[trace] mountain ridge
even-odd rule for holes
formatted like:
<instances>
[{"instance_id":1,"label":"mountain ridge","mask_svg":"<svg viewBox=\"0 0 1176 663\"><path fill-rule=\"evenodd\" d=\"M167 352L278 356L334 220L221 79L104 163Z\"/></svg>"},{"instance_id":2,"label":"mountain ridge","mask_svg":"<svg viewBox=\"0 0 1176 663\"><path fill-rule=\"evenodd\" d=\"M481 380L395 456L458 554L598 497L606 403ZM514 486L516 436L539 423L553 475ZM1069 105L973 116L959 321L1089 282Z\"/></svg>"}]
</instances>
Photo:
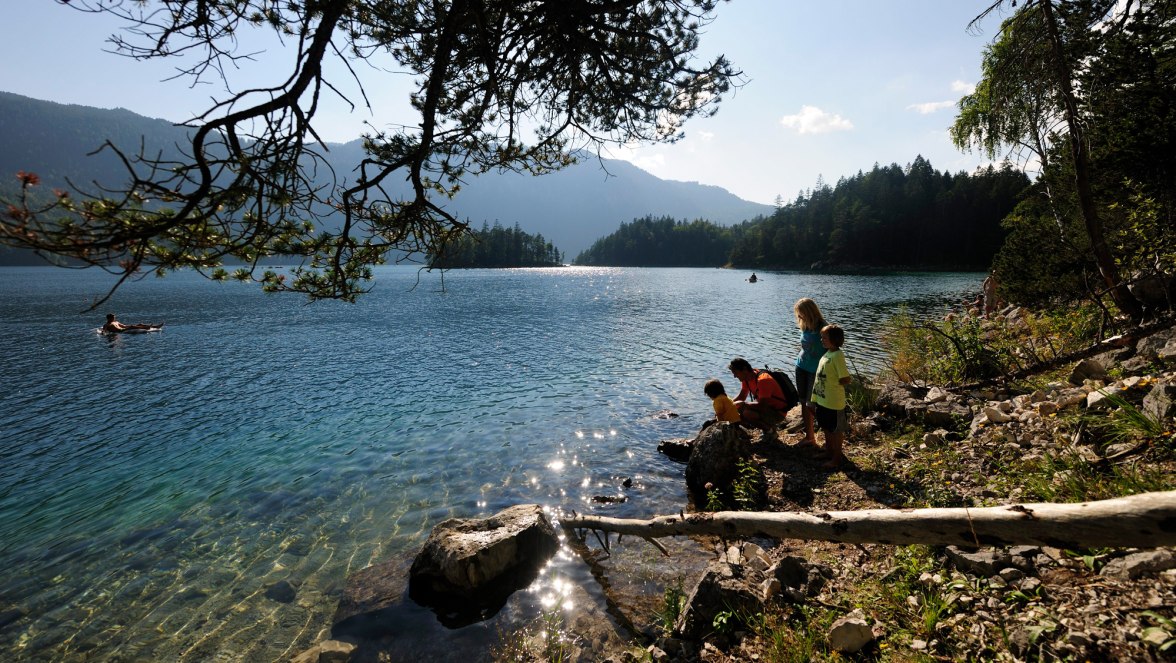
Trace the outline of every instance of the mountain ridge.
<instances>
[{"instance_id":1,"label":"mountain ridge","mask_svg":"<svg viewBox=\"0 0 1176 663\"><path fill-rule=\"evenodd\" d=\"M484 223L519 227L530 234L540 234L571 258L624 223L649 214L689 220L706 219L721 225L730 225L771 213L774 206L744 200L715 185L661 179L624 160L590 158L541 177L523 173L493 173L470 179L454 199L440 202L447 211L479 228ZM91 191L95 184L118 187L111 175L122 173L118 160L109 149L93 154L107 139L127 151L137 151L141 139L148 152L177 149L185 137L185 128L161 119L148 118L125 109L102 109L76 104L62 104L0 91L0 192L13 190L17 170L37 173L46 187L67 187L67 181ZM326 157L339 173L349 174L359 159L361 138L345 143L326 143Z\"/></svg>"}]
</instances>

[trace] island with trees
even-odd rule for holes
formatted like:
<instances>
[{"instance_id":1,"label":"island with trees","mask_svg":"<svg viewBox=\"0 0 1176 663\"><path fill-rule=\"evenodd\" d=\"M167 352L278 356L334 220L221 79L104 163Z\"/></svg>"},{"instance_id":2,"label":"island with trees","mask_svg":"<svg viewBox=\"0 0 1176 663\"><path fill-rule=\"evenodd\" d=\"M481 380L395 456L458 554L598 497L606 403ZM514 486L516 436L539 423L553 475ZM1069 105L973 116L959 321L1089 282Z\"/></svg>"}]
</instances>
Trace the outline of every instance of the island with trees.
<instances>
[{"instance_id":1,"label":"island with trees","mask_svg":"<svg viewBox=\"0 0 1176 663\"><path fill-rule=\"evenodd\" d=\"M540 234L532 235L522 231L517 224L508 229L496 222L492 227L484 223L481 229L462 234L450 243L440 247L428 256L428 267L441 269L470 268L554 267L562 265L562 253Z\"/></svg>"},{"instance_id":2,"label":"island with trees","mask_svg":"<svg viewBox=\"0 0 1176 663\"><path fill-rule=\"evenodd\" d=\"M892 361L885 385L858 379L851 395L850 467L832 477L791 445L787 428L748 440L727 483L703 483L707 501L629 523L573 512L569 539L592 568L610 610L595 623L629 637L594 659L713 660L1100 660L1167 660L1176 648L1173 536L1176 508L1176 85L1176 0L994 0L982 14L1003 18L982 60L983 79L961 102L951 133L958 146L1010 160L1035 177L1004 167L964 176L939 174L925 160L872 170L808 192L770 216L728 229L656 217L635 220L599 244L614 259L630 259L637 246L679 246L681 238L706 239L718 255L729 232L729 262L751 266L835 266L877 253L936 264L981 267L988 254L1002 307L923 324L897 318L888 333ZM576 146L677 138L683 122L710 112L741 76L725 58L695 63L700 34L720 4L711 0L512 2L174 2L148 17L138 3L72 2L134 25L113 46L133 58L160 58L197 49L208 57L190 76L232 75L236 30L272 29L290 41L294 66L273 84L218 98L193 121L184 159L164 161L111 144L131 178L123 191L36 203L27 194L38 182L27 172L0 208L0 244L76 259L124 275L186 267L209 271L229 256L254 266L267 255L293 255L306 260L289 281L261 274L263 288L352 301L364 293L373 266L395 251L438 256L470 227L440 206L467 174L502 169L542 173L567 165ZM313 184L317 99L343 89L323 62L342 57L358 83L381 68L349 66L375 52L387 54L418 82L413 101L419 122L368 137L355 184L323 188ZM614 574L660 569L680 575L682 565L649 559L645 537L705 533L716 554L703 578L667 578L656 610L646 594L623 606ZM589 645L556 608L530 626L505 635L498 660L572 660ZM338 232L316 232L312 221L328 207L344 218ZM324 643L294 660L347 659ZM611 529L643 549L638 555L606 536L576 536ZM739 509L795 512L785 518L729 515ZM408 196L394 196L384 186L395 177L412 184ZM522 135L523 118L542 118L534 135ZM707 608L693 599L708 594L725 598ZM699 438L733 428L716 424Z\"/></svg>"}]
</instances>

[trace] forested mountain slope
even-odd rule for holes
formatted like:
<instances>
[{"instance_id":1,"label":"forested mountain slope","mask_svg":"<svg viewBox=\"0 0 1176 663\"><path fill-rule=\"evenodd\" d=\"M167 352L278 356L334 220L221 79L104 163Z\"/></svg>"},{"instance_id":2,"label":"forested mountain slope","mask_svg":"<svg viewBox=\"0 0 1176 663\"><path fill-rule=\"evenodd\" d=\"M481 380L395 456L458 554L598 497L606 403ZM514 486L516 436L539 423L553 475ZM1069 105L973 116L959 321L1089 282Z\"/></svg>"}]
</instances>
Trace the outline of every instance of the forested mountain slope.
<instances>
[{"instance_id":1,"label":"forested mountain slope","mask_svg":"<svg viewBox=\"0 0 1176 663\"><path fill-rule=\"evenodd\" d=\"M517 224L528 233L542 235L569 255L575 255L600 237L615 230L622 221L649 214L707 219L726 226L772 211L772 206L742 200L721 188L694 183L662 180L624 161L587 159L563 170L540 177L514 173L490 174L467 182L456 198L445 203L450 212L477 228L484 222L511 227ZM42 192L50 196L52 187L66 187L66 178L84 190L95 191L94 180L113 187L121 184L125 174L110 150L88 157L108 139L131 154L144 145L149 153L171 154L185 141L185 130L166 121L146 118L122 109L108 110L42 101L0 91L0 193L16 191L16 171L34 172L42 178ZM325 154L339 177L354 180L355 174L346 170L362 149L360 139L344 144L327 144Z\"/></svg>"}]
</instances>

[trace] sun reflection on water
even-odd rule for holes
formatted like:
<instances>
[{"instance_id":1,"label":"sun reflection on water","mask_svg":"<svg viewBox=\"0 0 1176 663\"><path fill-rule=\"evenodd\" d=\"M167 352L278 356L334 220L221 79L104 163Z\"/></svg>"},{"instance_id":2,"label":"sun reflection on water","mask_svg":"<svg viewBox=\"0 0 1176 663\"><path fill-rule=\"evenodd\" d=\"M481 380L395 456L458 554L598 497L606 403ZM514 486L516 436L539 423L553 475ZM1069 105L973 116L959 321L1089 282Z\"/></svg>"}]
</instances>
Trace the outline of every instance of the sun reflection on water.
<instances>
[{"instance_id":1,"label":"sun reflection on water","mask_svg":"<svg viewBox=\"0 0 1176 663\"><path fill-rule=\"evenodd\" d=\"M560 561L566 562L571 556L562 546L560 550L547 564L540 572L535 581L525 591L537 596L539 602L544 610L558 609L569 612L575 609L575 603L570 596L575 586L569 578L553 571L554 565Z\"/></svg>"}]
</instances>

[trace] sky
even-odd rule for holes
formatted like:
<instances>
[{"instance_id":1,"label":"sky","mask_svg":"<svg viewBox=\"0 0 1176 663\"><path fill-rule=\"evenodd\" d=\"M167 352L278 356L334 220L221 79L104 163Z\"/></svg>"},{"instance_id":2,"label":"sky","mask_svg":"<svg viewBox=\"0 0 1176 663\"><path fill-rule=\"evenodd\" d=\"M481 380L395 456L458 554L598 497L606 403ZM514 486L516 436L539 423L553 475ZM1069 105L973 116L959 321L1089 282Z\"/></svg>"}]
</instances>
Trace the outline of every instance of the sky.
<instances>
[{"instance_id":1,"label":"sky","mask_svg":"<svg viewBox=\"0 0 1176 663\"><path fill-rule=\"evenodd\" d=\"M979 77L982 52L998 28L1000 15L990 16L971 32L967 26L992 0L735 0L720 4L714 21L703 29L699 54L704 60L723 53L745 76L745 84L727 95L715 116L688 121L683 139L671 145L632 146L613 150L609 156L625 159L663 179L690 181L722 187L742 198L760 203L789 202L822 179L829 185L879 164L907 164L920 154L939 171L969 171L986 163L981 154L959 152L948 136L958 99L972 90ZM111 53L107 39L124 25L110 16L88 14L49 0L8 0L0 45L0 90L44 100L104 108L125 108L144 116L181 122L208 108L210 99L224 93L223 86L176 78L175 62L133 60ZM414 122L406 110L411 80L403 74L362 70L372 110L328 99L313 126L328 142L348 142L369 129ZM281 59L284 49L277 41L245 35L241 44L258 56L231 73L240 87L284 77L290 66Z\"/></svg>"}]
</instances>

